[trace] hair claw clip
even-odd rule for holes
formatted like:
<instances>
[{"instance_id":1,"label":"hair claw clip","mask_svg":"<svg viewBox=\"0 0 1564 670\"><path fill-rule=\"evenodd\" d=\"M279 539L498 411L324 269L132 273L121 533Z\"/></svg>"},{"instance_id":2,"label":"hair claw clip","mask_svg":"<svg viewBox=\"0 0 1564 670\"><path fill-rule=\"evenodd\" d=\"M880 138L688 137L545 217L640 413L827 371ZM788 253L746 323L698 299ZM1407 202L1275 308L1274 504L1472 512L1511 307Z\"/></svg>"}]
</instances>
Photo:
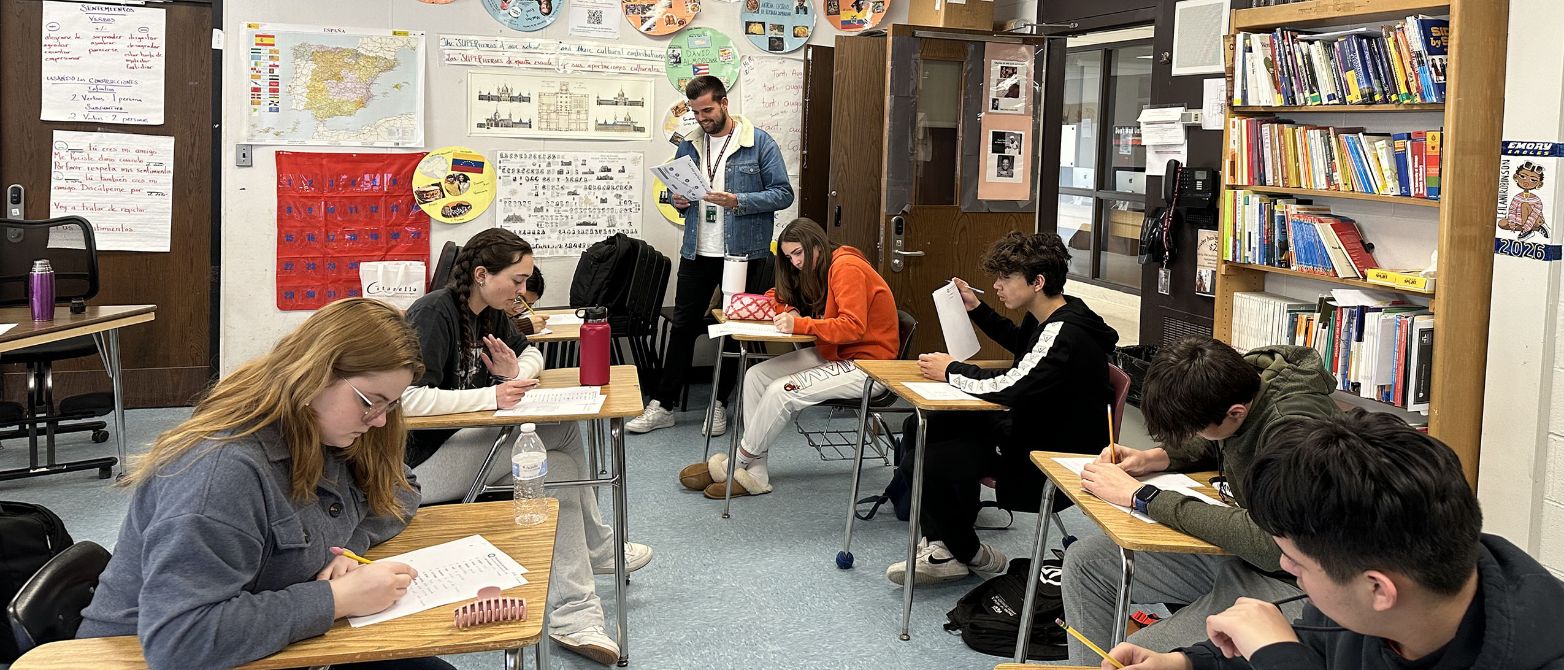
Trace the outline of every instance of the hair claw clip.
<instances>
[{"instance_id":1,"label":"hair claw clip","mask_svg":"<svg viewBox=\"0 0 1564 670\"><path fill-rule=\"evenodd\" d=\"M503 596L500 588L492 586L480 589L475 601L459 606L454 612L454 623L459 630L486 624L511 621L524 621L527 617L525 600L521 598Z\"/></svg>"}]
</instances>

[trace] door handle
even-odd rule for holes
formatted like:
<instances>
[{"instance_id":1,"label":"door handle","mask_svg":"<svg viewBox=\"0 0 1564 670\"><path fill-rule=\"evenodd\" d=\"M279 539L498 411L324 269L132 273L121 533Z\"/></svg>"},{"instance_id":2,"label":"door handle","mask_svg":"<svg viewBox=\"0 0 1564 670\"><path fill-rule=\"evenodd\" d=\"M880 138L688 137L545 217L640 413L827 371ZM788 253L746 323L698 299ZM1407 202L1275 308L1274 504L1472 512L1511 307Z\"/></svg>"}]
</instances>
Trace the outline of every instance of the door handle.
<instances>
[{"instance_id":1,"label":"door handle","mask_svg":"<svg viewBox=\"0 0 1564 670\"><path fill-rule=\"evenodd\" d=\"M897 249L892 252L894 254L898 256L911 257L920 257L925 256L926 252L922 251L914 251L910 252Z\"/></svg>"},{"instance_id":2,"label":"door handle","mask_svg":"<svg viewBox=\"0 0 1564 670\"><path fill-rule=\"evenodd\" d=\"M840 203L834 207L833 222L833 227L837 228L841 227L841 208Z\"/></svg>"}]
</instances>

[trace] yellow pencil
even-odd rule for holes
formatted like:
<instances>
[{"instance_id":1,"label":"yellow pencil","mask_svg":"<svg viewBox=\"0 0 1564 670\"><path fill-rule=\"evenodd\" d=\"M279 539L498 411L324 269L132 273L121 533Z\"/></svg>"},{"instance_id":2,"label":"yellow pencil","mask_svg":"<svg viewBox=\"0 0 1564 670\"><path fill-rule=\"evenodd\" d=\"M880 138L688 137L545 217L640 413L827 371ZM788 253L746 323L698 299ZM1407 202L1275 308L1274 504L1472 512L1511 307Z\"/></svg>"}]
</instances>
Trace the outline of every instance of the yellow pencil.
<instances>
[{"instance_id":1,"label":"yellow pencil","mask_svg":"<svg viewBox=\"0 0 1564 670\"><path fill-rule=\"evenodd\" d=\"M1068 633L1074 637L1100 656L1111 663L1118 668L1125 668L1124 664L1115 659L1083 635L1065 623L1062 619L1056 619L1056 624L1060 626Z\"/></svg>"},{"instance_id":2,"label":"yellow pencil","mask_svg":"<svg viewBox=\"0 0 1564 670\"><path fill-rule=\"evenodd\" d=\"M361 556L360 556L348 549L340 547L333 547L332 551L337 554L348 558L358 562L358 563L367 565L372 563L372 561Z\"/></svg>"},{"instance_id":3,"label":"yellow pencil","mask_svg":"<svg viewBox=\"0 0 1564 670\"><path fill-rule=\"evenodd\" d=\"M514 298L517 303L521 304L529 315L535 314L535 312L531 305L519 294Z\"/></svg>"},{"instance_id":4,"label":"yellow pencil","mask_svg":"<svg viewBox=\"0 0 1564 670\"><path fill-rule=\"evenodd\" d=\"M1119 461L1119 456L1117 452L1116 441L1114 430L1113 414L1112 412L1113 408L1111 404L1107 406L1107 421L1110 434L1110 446L1111 462L1117 464Z\"/></svg>"}]
</instances>

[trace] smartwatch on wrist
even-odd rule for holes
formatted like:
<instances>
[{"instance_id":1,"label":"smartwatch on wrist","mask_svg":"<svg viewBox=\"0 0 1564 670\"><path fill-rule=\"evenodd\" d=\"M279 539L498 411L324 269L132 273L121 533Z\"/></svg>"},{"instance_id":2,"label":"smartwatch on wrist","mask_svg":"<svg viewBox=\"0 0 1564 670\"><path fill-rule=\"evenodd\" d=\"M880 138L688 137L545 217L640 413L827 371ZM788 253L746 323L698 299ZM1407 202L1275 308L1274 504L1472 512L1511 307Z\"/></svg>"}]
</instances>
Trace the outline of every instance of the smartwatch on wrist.
<instances>
[{"instance_id":1,"label":"smartwatch on wrist","mask_svg":"<svg viewBox=\"0 0 1564 670\"><path fill-rule=\"evenodd\" d=\"M1149 506L1154 499L1163 491L1154 485L1146 484L1135 491L1133 495L1133 509L1142 514L1149 514Z\"/></svg>"}]
</instances>

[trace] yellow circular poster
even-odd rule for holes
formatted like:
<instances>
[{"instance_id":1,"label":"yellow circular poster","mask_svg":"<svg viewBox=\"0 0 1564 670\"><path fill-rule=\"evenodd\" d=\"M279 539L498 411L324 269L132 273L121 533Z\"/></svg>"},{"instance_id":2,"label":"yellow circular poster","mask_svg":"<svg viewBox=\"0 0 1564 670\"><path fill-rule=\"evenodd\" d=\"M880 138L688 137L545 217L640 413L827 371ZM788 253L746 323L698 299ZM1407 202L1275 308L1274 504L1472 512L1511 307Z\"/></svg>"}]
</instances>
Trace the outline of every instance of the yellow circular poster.
<instances>
[{"instance_id":1,"label":"yellow circular poster","mask_svg":"<svg viewBox=\"0 0 1564 670\"><path fill-rule=\"evenodd\" d=\"M685 220L682 213L672 204L670 191L660 179L654 177L654 194L658 210L668 221L682 226Z\"/></svg>"},{"instance_id":2,"label":"yellow circular poster","mask_svg":"<svg viewBox=\"0 0 1564 670\"><path fill-rule=\"evenodd\" d=\"M496 181L492 163L474 149L461 146L448 146L429 152L417 165L412 185L415 201L434 220L451 224L465 223L478 217L492 204L496 193Z\"/></svg>"}]
</instances>

